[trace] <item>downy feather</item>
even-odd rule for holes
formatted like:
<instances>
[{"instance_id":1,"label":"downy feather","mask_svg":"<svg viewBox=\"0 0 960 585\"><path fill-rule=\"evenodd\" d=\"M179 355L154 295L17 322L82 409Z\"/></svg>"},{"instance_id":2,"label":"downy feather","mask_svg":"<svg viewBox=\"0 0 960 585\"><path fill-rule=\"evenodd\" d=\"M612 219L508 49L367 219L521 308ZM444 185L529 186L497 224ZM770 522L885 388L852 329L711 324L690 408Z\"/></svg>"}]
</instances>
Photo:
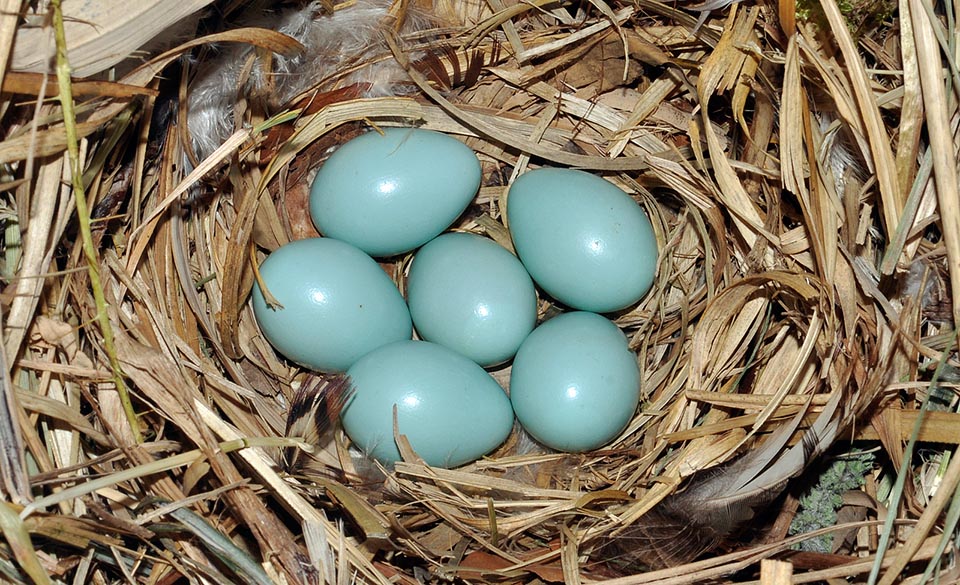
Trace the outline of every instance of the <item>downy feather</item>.
<instances>
[{"instance_id":1,"label":"downy feather","mask_svg":"<svg viewBox=\"0 0 960 585\"><path fill-rule=\"evenodd\" d=\"M778 428L759 449L749 452L730 464L698 472L688 480L683 490L665 499L626 529L602 545L600 556L617 559L630 565L657 569L685 564L713 549L752 519L757 512L779 497L789 480L796 476L834 441L841 426L842 416L838 416L841 396L836 392L797 445L782 451L798 427L806 410L802 409L791 422Z\"/></svg>"},{"instance_id":2,"label":"downy feather","mask_svg":"<svg viewBox=\"0 0 960 585\"><path fill-rule=\"evenodd\" d=\"M238 24L272 29L292 37L304 46L304 51L292 57L273 55L270 73L266 75L259 56L245 84L241 87L241 74L254 49L244 45L230 45L219 56L205 62L190 85L187 100L189 130L196 155L201 160L215 150L235 130L234 109L241 99L253 96L263 97L272 107L280 107L320 82L328 80L344 85L361 84L363 98L409 92L404 71L391 58L381 36L382 27L388 22L390 2L386 0L358 0L351 5L327 14L322 11L321 2L314 1L301 8L249 18ZM409 12L404 19L403 33L427 29L433 24L424 14ZM338 80L338 74L351 71Z\"/></svg>"}]
</instances>

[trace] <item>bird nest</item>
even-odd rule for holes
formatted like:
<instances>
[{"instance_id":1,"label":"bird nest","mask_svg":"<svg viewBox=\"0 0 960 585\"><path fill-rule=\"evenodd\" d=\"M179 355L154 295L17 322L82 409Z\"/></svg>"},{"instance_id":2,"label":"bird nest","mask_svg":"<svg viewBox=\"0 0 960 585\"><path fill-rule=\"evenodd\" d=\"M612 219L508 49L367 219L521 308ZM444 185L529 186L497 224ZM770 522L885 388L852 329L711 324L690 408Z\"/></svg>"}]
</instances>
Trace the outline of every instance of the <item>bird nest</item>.
<instances>
[{"instance_id":1,"label":"bird nest","mask_svg":"<svg viewBox=\"0 0 960 585\"><path fill-rule=\"evenodd\" d=\"M956 579L952 557L960 463L949 455L960 441L954 299L960 287L960 198L955 145L958 70L944 50L955 15L913 2L677 4L649 0L568 2L495 0L330 3L133 1L72 4L0 1L3 263L2 526L0 573L13 582L286 583L562 582L663 583L919 582L920 575ZM570 455L538 447L517 430L498 451L456 470L427 466L397 437L406 459L387 469L358 457L336 425L337 381L285 362L261 336L248 301L259 261L287 241L316 236L307 208L311 176L335 147L368 128L414 126L446 133L469 145L481 160L484 184L454 229L485 234L509 247L503 204L509 183L526 170L546 166L586 169L615 183L636 199L651 218L661 252L654 288L641 302L612 316L637 354L642 382L640 405L624 433L600 450ZM402 288L409 256L380 263ZM540 318L564 310L541 293ZM491 372L504 383L509 365Z\"/></svg>"}]
</instances>

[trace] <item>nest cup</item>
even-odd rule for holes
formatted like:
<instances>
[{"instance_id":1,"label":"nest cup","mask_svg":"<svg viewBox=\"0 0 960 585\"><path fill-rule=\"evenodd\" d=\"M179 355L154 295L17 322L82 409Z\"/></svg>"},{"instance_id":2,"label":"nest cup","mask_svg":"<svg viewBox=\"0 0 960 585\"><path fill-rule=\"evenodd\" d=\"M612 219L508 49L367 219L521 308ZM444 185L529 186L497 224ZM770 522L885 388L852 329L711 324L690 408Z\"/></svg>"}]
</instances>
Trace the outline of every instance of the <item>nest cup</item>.
<instances>
[{"instance_id":1,"label":"nest cup","mask_svg":"<svg viewBox=\"0 0 960 585\"><path fill-rule=\"evenodd\" d=\"M143 12L168 25L199 21L211 34L164 53L148 45L146 65L82 57L83 36L69 52L82 76L72 82L77 108L26 102L54 91L22 56L31 38L24 20L6 38L17 51L4 77L0 156L5 220L4 383L5 497L25 531L3 555L13 579L76 578L173 582L181 578L253 583L598 581L695 583L766 579L758 559L790 560L792 571L863 581L892 535L881 583L923 573L951 519L940 517L960 477L947 455L960 434L954 392L933 382L955 379L951 264L960 257L954 149L949 139L950 99L918 81L939 58L934 45L903 43L894 6L841 12L832 2L793 13L734 3L708 12L654 2L525 3L433 2L245 6L216 2L226 18ZM595 451L568 455L539 447L518 428L498 450L456 470L427 467L398 436L403 461L387 470L357 455L335 422L348 393L342 379L306 371L277 354L260 333L248 301L260 261L284 243L318 235L309 217L309 182L334 148L367 130L394 126L433 129L465 142L481 160L483 181L476 198L450 229L482 234L511 249L504 204L509 184L529 168L553 167L585 169L618 185L640 204L652 222L661 254L653 288L641 301L611 316L636 354L641 373L641 404L621 436ZM823 489L824 468L850 450L875 450L839 511L846 523L817 517L833 538L821 552L796 553L791 521L803 515L805 490ZM402 290L412 253L379 262ZM540 292L539 321L567 310ZM67 154L74 124L79 136L78 171ZM747 513L737 517L715 505L728 495ZM923 40L946 23L935 19L911 32ZM671 526L678 518L699 528L696 538ZM507 387L510 363L490 370ZM887 508L890 527L877 522L879 505ZM112 67L120 82L81 83L105 78ZM712 490L721 473L730 492ZM111 27L98 40L122 40ZM902 67L918 76L886 75Z\"/></svg>"}]
</instances>

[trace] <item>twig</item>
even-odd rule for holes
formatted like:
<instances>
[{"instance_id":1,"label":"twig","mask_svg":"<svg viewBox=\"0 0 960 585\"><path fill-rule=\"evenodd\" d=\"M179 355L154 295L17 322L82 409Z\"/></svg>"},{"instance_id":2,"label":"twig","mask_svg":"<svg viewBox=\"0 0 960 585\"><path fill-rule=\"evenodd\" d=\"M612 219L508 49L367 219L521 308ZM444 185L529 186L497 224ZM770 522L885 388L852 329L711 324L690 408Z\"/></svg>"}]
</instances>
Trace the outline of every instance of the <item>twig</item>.
<instances>
[{"instance_id":1,"label":"twig","mask_svg":"<svg viewBox=\"0 0 960 585\"><path fill-rule=\"evenodd\" d=\"M70 164L72 185L76 201L83 251L87 261L89 277L97 311L97 318L103 338L104 349L107 354L118 394L136 443L142 442L138 419L127 389L116 352L112 329L109 321L106 302L100 277L98 255L92 240L89 209L85 194L79 157L78 139L67 49L61 0L51 0L50 4L52 12L56 43L56 69L60 93L59 98L63 110L68 158Z\"/></svg>"}]
</instances>

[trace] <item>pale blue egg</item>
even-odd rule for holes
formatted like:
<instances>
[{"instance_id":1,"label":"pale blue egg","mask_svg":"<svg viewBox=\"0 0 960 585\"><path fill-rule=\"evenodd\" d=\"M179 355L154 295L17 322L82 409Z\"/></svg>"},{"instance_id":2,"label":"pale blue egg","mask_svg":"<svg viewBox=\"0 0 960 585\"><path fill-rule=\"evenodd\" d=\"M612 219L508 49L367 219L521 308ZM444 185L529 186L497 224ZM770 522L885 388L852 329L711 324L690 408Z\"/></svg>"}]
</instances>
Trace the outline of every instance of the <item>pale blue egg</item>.
<instances>
[{"instance_id":1,"label":"pale blue egg","mask_svg":"<svg viewBox=\"0 0 960 585\"><path fill-rule=\"evenodd\" d=\"M507 215L510 231L518 256L536 283L553 298L575 309L604 313L627 308L641 299L651 289L657 266L658 246L650 220L635 201L615 185L597 176L578 170L544 168L530 171L518 177L508 192Z\"/></svg>"},{"instance_id":2,"label":"pale blue egg","mask_svg":"<svg viewBox=\"0 0 960 585\"><path fill-rule=\"evenodd\" d=\"M573 312L558 316L544 323L532 332L520 347L513 363L510 384L511 399L518 421L529 434L542 444L561 451L582 452L602 447L622 432L633 416L638 405L640 377L636 356L628 347L627 339L615 324L600 315L586 312Z\"/></svg>"},{"instance_id":3,"label":"pale blue egg","mask_svg":"<svg viewBox=\"0 0 960 585\"><path fill-rule=\"evenodd\" d=\"M400 459L393 432L393 411L396 406L398 432L406 436L415 452L431 466L456 467L475 460L499 446L511 432L514 419L509 399L494 379L477 364L450 349L425 341L399 341L377 349L357 361L347 372L354 388L354 394L342 412L341 419L345 432L363 452L383 463L393 463Z\"/></svg>"},{"instance_id":4,"label":"pale blue egg","mask_svg":"<svg viewBox=\"0 0 960 585\"><path fill-rule=\"evenodd\" d=\"M407 282L407 299L414 325L420 337L455 350L486 368L509 360L535 325L537 314L537 298L533 282L516 256L492 240L478 235L465 233L448 233L435 238L417 252L411 265Z\"/></svg>"},{"instance_id":5,"label":"pale blue egg","mask_svg":"<svg viewBox=\"0 0 960 585\"><path fill-rule=\"evenodd\" d=\"M348 242L374 256L383 257L395 255L417 248L442 232L460 216L478 191L481 175L480 164L474 152L463 143L442 133L410 128L386 128L383 132L371 131L340 146L321 167L312 185L310 211L314 222L321 234Z\"/></svg>"},{"instance_id":6,"label":"pale blue egg","mask_svg":"<svg viewBox=\"0 0 960 585\"><path fill-rule=\"evenodd\" d=\"M313 238L291 242L274 251L260 266L260 272L268 290L283 307L268 307L258 284L254 286L252 296L254 312L261 331L274 348L290 360L313 369L326 372L343 372L363 355L380 346L398 340L411 339L412 325L406 304L395 284L373 259L352 245L330 238Z\"/></svg>"}]
</instances>

